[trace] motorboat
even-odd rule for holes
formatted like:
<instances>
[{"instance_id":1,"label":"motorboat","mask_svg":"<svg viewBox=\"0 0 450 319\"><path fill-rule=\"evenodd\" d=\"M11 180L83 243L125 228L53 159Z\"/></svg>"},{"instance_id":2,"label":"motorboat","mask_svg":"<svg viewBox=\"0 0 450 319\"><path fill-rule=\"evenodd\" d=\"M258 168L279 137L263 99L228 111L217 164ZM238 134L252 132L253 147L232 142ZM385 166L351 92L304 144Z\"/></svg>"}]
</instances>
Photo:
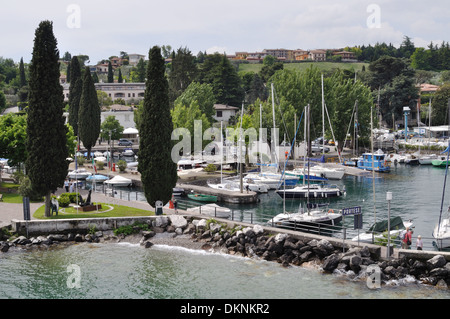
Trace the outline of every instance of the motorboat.
<instances>
[{"instance_id":1,"label":"motorboat","mask_svg":"<svg viewBox=\"0 0 450 319\"><path fill-rule=\"evenodd\" d=\"M184 195L185 191L183 188L173 188L173 190L172 194L175 196L179 197Z\"/></svg>"},{"instance_id":2,"label":"motorboat","mask_svg":"<svg viewBox=\"0 0 450 319\"><path fill-rule=\"evenodd\" d=\"M345 173L345 169L343 168L331 168L320 165L315 165L317 166L313 166L309 167L309 174L314 174L322 176L330 180L341 180L343 177Z\"/></svg>"},{"instance_id":3,"label":"motorboat","mask_svg":"<svg viewBox=\"0 0 450 319\"><path fill-rule=\"evenodd\" d=\"M308 185L303 185L299 186L289 189L280 189L275 192L281 197L288 199L321 199L326 198L339 197L345 194L345 189L341 190L337 185L329 185L323 186L319 184L312 184Z\"/></svg>"},{"instance_id":4,"label":"motorboat","mask_svg":"<svg viewBox=\"0 0 450 319\"><path fill-rule=\"evenodd\" d=\"M358 168L371 171L373 170L377 172L390 172L390 167L387 161L387 155L383 151L379 149L379 150L373 153L363 153L361 157L358 159L357 168Z\"/></svg>"},{"instance_id":5,"label":"motorboat","mask_svg":"<svg viewBox=\"0 0 450 319\"><path fill-rule=\"evenodd\" d=\"M195 207L188 208L187 211L189 212L207 215L212 217L223 218L229 218L231 214L231 209L217 205L218 204L211 203L213 204L208 204Z\"/></svg>"},{"instance_id":6,"label":"motorboat","mask_svg":"<svg viewBox=\"0 0 450 319\"><path fill-rule=\"evenodd\" d=\"M80 169L74 170L68 173L68 177L71 179L85 179L93 174L89 172L86 169L82 168Z\"/></svg>"},{"instance_id":7,"label":"motorboat","mask_svg":"<svg viewBox=\"0 0 450 319\"><path fill-rule=\"evenodd\" d=\"M104 184L112 186L126 187L132 185L132 180L119 175L118 175L107 181L104 181Z\"/></svg>"},{"instance_id":8,"label":"motorboat","mask_svg":"<svg viewBox=\"0 0 450 319\"><path fill-rule=\"evenodd\" d=\"M320 225L329 225L333 226L339 224L342 220L342 214L331 209L327 211L323 209L313 209L305 212L289 213L285 212L277 215L268 221L268 224L277 227L288 228L293 229L300 227L310 227L312 226L317 227Z\"/></svg>"},{"instance_id":9,"label":"motorboat","mask_svg":"<svg viewBox=\"0 0 450 319\"><path fill-rule=\"evenodd\" d=\"M217 202L217 196L213 195L203 194L193 193L191 193L187 195L188 197L189 198L196 201L207 202Z\"/></svg>"},{"instance_id":10,"label":"motorboat","mask_svg":"<svg viewBox=\"0 0 450 319\"><path fill-rule=\"evenodd\" d=\"M428 154L430 155L426 155L420 156L418 160L420 165L432 165L432 160L434 160L438 159L438 156L435 154Z\"/></svg>"},{"instance_id":11,"label":"motorboat","mask_svg":"<svg viewBox=\"0 0 450 319\"><path fill-rule=\"evenodd\" d=\"M133 150L131 149L125 149L122 153L123 156L131 157L135 156L135 154Z\"/></svg>"},{"instance_id":12,"label":"motorboat","mask_svg":"<svg viewBox=\"0 0 450 319\"><path fill-rule=\"evenodd\" d=\"M212 188L225 190L229 191L240 192L241 188L240 187L240 181L236 180L228 180L224 182L216 184L208 183L208 186ZM243 179L243 190L247 190L259 193L267 193L270 188L268 185L255 183L252 179Z\"/></svg>"},{"instance_id":13,"label":"motorboat","mask_svg":"<svg viewBox=\"0 0 450 319\"><path fill-rule=\"evenodd\" d=\"M87 180L85 181L92 182L103 182L109 179L110 178L104 175L98 174L94 174L96 175L91 175L85 179Z\"/></svg>"},{"instance_id":14,"label":"motorboat","mask_svg":"<svg viewBox=\"0 0 450 319\"><path fill-rule=\"evenodd\" d=\"M294 176L298 178L300 180L314 182L324 182L329 180L321 173L319 172L311 172L310 170L309 175L306 171L306 168L296 168L292 170L290 170L285 172L286 176Z\"/></svg>"},{"instance_id":15,"label":"motorboat","mask_svg":"<svg viewBox=\"0 0 450 319\"><path fill-rule=\"evenodd\" d=\"M441 167L445 168L447 165L447 156L439 156L438 158L431 161L431 164L435 167ZM450 165L450 160L449 163Z\"/></svg>"},{"instance_id":16,"label":"motorboat","mask_svg":"<svg viewBox=\"0 0 450 319\"><path fill-rule=\"evenodd\" d=\"M94 160L96 162L103 162L103 163L107 162L107 158L103 156L97 156L99 157L95 157Z\"/></svg>"},{"instance_id":17,"label":"motorboat","mask_svg":"<svg viewBox=\"0 0 450 319\"><path fill-rule=\"evenodd\" d=\"M377 240L381 240L386 238L386 235L383 235L384 232L387 232L388 228L388 220L383 220L378 222L377 222L372 225L367 232L362 233L352 238L352 242L376 243ZM390 231L389 231L391 238L394 238L400 234L404 229L413 227L413 223L410 221L403 221L401 217L392 217L390 220Z\"/></svg>"}]
</instances>

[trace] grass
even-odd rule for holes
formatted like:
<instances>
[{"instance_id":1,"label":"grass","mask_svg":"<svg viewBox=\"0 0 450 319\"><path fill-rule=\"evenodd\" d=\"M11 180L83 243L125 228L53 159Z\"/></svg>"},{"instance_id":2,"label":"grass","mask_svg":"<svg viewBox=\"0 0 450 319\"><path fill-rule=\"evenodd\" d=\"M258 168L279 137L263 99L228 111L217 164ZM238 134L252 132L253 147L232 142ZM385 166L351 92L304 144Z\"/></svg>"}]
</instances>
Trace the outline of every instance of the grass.
<instances>
[{"instance_id":1,"label":"grass","mask_svg":"<svg viewBox=\"0 0 450 319\"><path fill-rule=\"evenodd\" d=\"M11 193L9 192L3 192L3 202L6 203L13 203L18 204L23 202L23 198L19 193L18 195L17 191L20 185L18 184L10 183L6 183L4 182L0 184L0 188L5 188L12 191ZM31 201L32 203L39 202L41 201Z\"/></svg>"},{"instance_id":2,"label":"grass","mask_svg":"<svg viewBox=\"0 0 450 319\"><path fill-rule=\"evenodd\" d=\"M118 217L143 216L150 216L154 215L154 212L146 210L130 207L119 205L110 204L102 203L98 203L102 205L102 209L98 211L84 212L80 210L77 212L76 208L73 207L61 208L59 210L58 216L54 215L50 217L45 217L45 205L39 207L32 216L38 219L48 219L52 220L59 219L66 219L89 218L95 218Z\"/></svg>"},{"instance_id":3,"label":"grass","mask_svg":"<svg viewBox=\"0 0 450 319\"><path fill-rule=\"evenodd\" d=\"M365 65L367 70L369 64L365 63L347 63L325 62L302 62L300 63L284 63L284 68L286 69L303 71L312 65L316 66L319 70L324 71L329 71L335 69L345 69L352 70L361 71L363 66ZM248 72L252 72L256 73L260 72L261 68L262 68L263 64L257 63L250 63L246 64L242 63L243 64L239 64L239 71Z\"/></svg>"}]
</instances>

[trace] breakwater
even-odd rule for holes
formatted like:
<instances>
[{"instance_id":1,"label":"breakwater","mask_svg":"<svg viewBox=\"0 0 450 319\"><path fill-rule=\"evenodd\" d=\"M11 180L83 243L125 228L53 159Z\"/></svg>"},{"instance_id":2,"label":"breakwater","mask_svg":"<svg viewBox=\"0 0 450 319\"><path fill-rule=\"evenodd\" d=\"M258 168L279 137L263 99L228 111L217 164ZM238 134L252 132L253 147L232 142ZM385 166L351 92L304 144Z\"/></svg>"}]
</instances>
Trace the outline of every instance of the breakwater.
<instances>
[{"instance_id":1,"label":"breakwater","mask_svg":"<svg viewBox=\"0 0 450 319\"><path fill-rule=\"evenodd\" d=\"M392 280L405 279L441 287L446 289L450 283L450 253L422 252L400 250L397 258L388 259L383 258L381 246L367 244L361 248L336 238L326 237L305 233L300 233L281 229L217 219L203 219L196 216L171 215L167 216L160 216L126 219L120 218L116 221L110 217L108 222L92 219L80 224L80 229L63 227L49 235L38 235L29 229L35 221L28 222L28 230L32 237L18 236L0 242L0 251L7 252L11 246L29 248L36 247L45 248L57 244L77 242L139 241L143 247L149 248L162 237L179 245L185 245L226 254L237 255L280 263L283 267L300 266L306 263L318 265L323 272L344 274L351 278L365 279L376 274L382 284ZM127 236L123 233L115 235L113 231L118 225L131 226L133 237ZM13 221L13 229L24 231L25 221ZM143 228L135 223L147 225Z\"/></svg>"}]
</instances>

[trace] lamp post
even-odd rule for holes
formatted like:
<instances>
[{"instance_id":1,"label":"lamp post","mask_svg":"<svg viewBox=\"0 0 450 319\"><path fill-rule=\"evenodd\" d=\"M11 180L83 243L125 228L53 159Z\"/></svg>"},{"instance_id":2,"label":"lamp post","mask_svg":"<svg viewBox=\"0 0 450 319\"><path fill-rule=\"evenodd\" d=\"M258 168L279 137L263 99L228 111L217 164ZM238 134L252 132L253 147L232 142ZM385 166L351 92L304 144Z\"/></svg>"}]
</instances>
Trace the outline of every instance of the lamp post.
<instances>
[{"instance_id":1,"label":"lamp post","mask_svg":"<svg viewBox=\"0 0 450 319\"><path fill-rule=\"evenodd\" d=\"M387 253L387 257L389 260L391 252L390 235L390 202L392 199L392 192L387 192L386 195L386 199L388 202L388 236Z\"/></svg>"},{"instance_id":2,"label":"lamp post","mask_svg":"<svg viewBox=\"0 0 450 319\"><path fill-rule=\"evenodd\" d=\"M408 121L408 116L410 112L410 108L408 106L404 106L406 107L403 107L403 109L405 120L405 142L407 141L407 137L408 127L407 129Z\"/></svg>"}]
</instances>

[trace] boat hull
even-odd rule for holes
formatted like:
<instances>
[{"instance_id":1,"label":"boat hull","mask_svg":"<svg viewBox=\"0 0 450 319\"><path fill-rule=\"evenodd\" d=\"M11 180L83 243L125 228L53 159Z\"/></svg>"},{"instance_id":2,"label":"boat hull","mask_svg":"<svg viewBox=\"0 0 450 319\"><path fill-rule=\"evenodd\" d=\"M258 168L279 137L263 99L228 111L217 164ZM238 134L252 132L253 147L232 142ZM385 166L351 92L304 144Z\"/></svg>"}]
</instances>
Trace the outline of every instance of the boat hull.
<instances>
[{"instance_id":1,"label":"boat hull","mask_svg":"<svg viewBox=\"0 0 450 319\"><path fill-rule=\"evenodd\" d=\"M288 199L304 199L308 198L313 199L317 199L330 198L342 196L342 192L339 190L319 190L315 191L311 190L309 192L305 190L306 191L284 190L277 190L276 192L280 197Z\"/></svg>"},{"instance_id":2,"label":"boat hull","mask_svg":"<svg viewBox=\"0 0 450 319\"><path fill-rule=\"evenodd\" d=\"M207 202L217 202L217 196L210 195L194 194L188 194L188 198L189 198L196 201Z\"/></svg>"}]
</instances>

